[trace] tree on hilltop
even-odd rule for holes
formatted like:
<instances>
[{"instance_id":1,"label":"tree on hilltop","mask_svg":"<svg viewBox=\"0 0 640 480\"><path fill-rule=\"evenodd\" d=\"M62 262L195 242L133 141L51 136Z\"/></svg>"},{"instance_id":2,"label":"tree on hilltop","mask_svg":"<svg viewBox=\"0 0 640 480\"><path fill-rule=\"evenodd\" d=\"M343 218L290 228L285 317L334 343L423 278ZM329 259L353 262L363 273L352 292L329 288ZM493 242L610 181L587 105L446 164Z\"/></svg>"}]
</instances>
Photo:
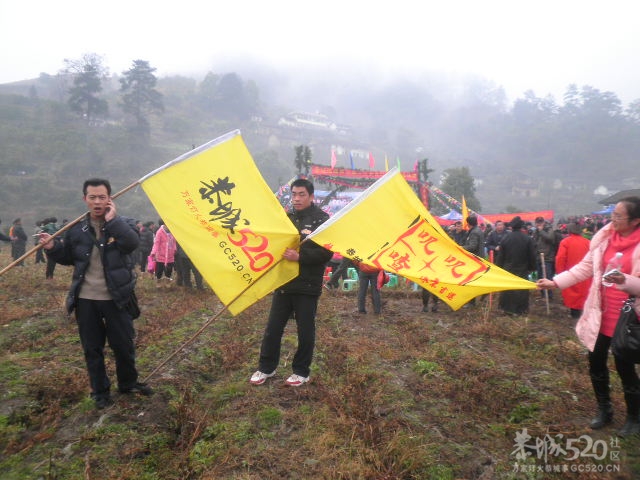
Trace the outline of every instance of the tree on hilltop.
<instances>
[{"instance_id":1,"label":"tree on hilltop","mask_svg":"<svg viewBox=\"0 0 640 480\"><path fill-rule=\"evenodd\" d=\"M474 179L471 175L468 167L455 167L444 170L443 174L443 178L440 189L460 202L464 196L467 207L476 212L480 212L480 203L475 195L476 191L475 186Z\"/></svg>"},{"instance_id":2,"label":"tree on hilltop","mask_svg":"<svg viewBox=\"0 0 640 480\"><path fill-rule=\"evenodd\" d=\"M99 117L105 117L108 113L108 102L98 96L102 90L102 81L108 74L108 70L104 67L102 57L95 54L85 54L80 60L73 60L65 59L66 67L63 72L74 75L73 85L69 90L69 94L68 105L72 111L79 114L89 125Z\"/></svg>"},{"instance_id":3,"label":"tree on hilltop","mask_svg":"<svg viewBox=\"0 0 640 480\"><path fill-rule=\"evenodd\" d=\"M123 72L123 76L120 80L121 88L122 107L125 113L130 114L135 119L136 125L136 131L143 136L147 136L150 132L149 115L155 112L160 113L164 111L164 107L162 94L155 89L157 79L154 73L157 69L150 67L149 62L142 60L135 60L129 70Z\"/></svg>"}]
</instances>

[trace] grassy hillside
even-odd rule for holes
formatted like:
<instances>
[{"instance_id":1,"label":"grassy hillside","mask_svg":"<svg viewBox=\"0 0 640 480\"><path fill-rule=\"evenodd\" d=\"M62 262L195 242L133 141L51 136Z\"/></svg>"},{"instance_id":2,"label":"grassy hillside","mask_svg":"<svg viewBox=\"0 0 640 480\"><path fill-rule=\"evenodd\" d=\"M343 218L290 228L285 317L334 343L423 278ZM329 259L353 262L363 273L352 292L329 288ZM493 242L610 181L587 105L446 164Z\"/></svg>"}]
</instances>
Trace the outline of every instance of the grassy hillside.
<instances>
[{"instance_id":1,"label":"grassy hillside","mask_svg":"<svg viewBox=\"0 0 640 480\"><path fill-rule=\"evenodd\" d=\"M295 324L286 327L281 365L276 376L261 387L250 386L247 380L256 367L260 342L269 304L268 297L236 317L223 313L198 337L149 380L157 392L151 399L114 394L115 406L103 411L94 410L75 326L61 311L71 270L58 266L53 281L44 280L44 266L29 259L25 267L17 267L0 277L0 478L6 480L29 479L395 479L638 478L640 472L639 440L612 439L625 418L620 382L613 372L615 425L594 433L586 426L594 411L584 349L576 342L571 320L555 296L550 316L534 291L530 316L515 319L497 315L495 304L453 312L444 306L439 313L422 313L419 294L405 285L383 291L383 316L357 315L355 292L326 292L321 298L317 323L317 347L310 383L295 390L284 386L296 344ZM222 308L212 291L190 293L174 285L159 290L149 276L141 276L138 289L143 315L136 321L139 370L144 378ZM571 439L582 453L577 460L566 460L574 453L538 459L534 455L522 463L515 458L516 439L525 429L530 436L529 445L547 438ZM607 458L599 461L586 455L608 448ZM0 266L9 264L8 247L1 246ZM590 469L619 469L617 473L585 473ZM610 451L619 452L619 461L609 458ZM583 473L561 472L582 466Z\"/></svg>"}]
</instances>

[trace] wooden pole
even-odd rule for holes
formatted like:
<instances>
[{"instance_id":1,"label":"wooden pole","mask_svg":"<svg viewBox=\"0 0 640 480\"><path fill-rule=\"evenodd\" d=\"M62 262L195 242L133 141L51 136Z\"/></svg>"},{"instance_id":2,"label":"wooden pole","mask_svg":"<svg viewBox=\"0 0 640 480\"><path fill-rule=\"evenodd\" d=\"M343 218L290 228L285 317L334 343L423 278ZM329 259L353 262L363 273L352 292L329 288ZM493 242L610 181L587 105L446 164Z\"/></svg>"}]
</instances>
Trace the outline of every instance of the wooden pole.
<instances>
[{"instance_id":1,"label":"wooden pole","mask_svg":"<svg viewBox=\"0 0 640 480\"><path fill-rule=\"evenodd\" d=\"M251 288L258 282L266 276L268 272L275 268L278 264L285 259L281 258L276 262L261 276L254 282L253 282L246 287L235 297L219 312L205 322L197 332L196 332L164 360L150 373L143 379L143 383L145 383L162 369L166 364L195 340L208 326L216 320L236 301L250 288Z\"/></svg>"},{"instance_id":2,"label":"wooden pole","mask_svg":"<svg viewBox=\"0 0 640 480\"><path fill-rule=\"evenodd\" d=\"M546 305L546 312L548 316L550 313L549 297L549 293L547 289L545 289L544 292L545 301ZM546 278L546 268L544 256L544 253L540 253L541 260L542 274L543 278Z\"/></svg>"}]
</instances>

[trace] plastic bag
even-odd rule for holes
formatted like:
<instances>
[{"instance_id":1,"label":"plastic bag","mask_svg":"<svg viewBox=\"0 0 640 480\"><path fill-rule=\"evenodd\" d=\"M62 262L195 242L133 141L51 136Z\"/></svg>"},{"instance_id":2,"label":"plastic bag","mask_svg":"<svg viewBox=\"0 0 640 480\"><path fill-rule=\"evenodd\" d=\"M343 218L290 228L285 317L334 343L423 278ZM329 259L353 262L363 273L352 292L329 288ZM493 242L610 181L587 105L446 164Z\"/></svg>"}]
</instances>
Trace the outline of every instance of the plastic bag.
<instances>
[{"instance_id":1,"label":"plastic bag","mask_svg":"<svg viewBox=\"0 0 640 480\"><path fill-rule=\"evenodd\" d=\"M155 259L150 255L149 255L147 259L147 271L150 273L155 273L156 263Z\"/></svg>"}]
</instances>

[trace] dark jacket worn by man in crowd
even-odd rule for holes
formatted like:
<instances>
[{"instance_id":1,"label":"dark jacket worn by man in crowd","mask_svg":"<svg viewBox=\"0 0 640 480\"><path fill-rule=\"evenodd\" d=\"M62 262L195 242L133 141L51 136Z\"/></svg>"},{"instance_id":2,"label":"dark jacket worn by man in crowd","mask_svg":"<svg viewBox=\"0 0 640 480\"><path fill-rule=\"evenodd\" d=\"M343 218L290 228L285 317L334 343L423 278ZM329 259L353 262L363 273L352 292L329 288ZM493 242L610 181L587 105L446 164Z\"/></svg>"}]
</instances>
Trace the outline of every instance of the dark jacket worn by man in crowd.
<instances>
[{"instance_id":1,"label":"dark jacket worn by man in crowd","mask_svg":"<svg viewBox=\"0 0 640 480\"><path fill-rule=\"evenodd\" d=\"M133 270L132 252L139 246L139 236L134 221L116 214L116 207L111 198L111 187L109 181L102 179L88 179L83 186L84 199L89 211L84 219L66 231L63 239L55 238L52 242L50 234L41 233L41 241L48 256L63 265L74 265L72 280L66 303L67 311L75 314L90 380L91 395L99 409L112 405L110 393L111 383L105 369L104 349L107 338L115 356L118 388L121 393L137 393L151 396L152 390L146 385L138 382L138 374L135 363L135 352L133 320L140 315L135 294L136 276Z\"/></svg>"},{"instance_id":2,"label":"dark jacket worn by man in crowd","mask_svg":"<svg viewBox=\"0 0 640 480\"><path fill-rule=\"evenodd\" d=\"M476 216L468 216L466 220L470 228L463 245L463 248L473 254L481 258L484 258L484 235L482 231L478 226L478 221Z\"/></svg>"},{"instance_id":3,"label":"dark jacket worn by man in crowd","mask_svg":"<svg viewBox=\"0 0 640 480\"><path fill-rule=\"evenodd\" d=\"M318 301L322 291L323 277L325 266L332 256L332 252L311 241L303 241L300 246L299 252L294 249L287 249L283 256L286 261L294 261L299 263L299 276L277 289L273 294L271 308L260 351L259 368L251 377L250 384L260 385L274 375L279 362L282 336L289 318L295 318L297 324L298 340L298 347L291 364L293 373L285 382L287 386L298 387L308 381L315 342L315 319ZM291 188L294 211L290 213L289 217L300 233L303 240L330 217L313 203L314 185L307 179L298 179L292 183Z\"/></svg>"},{"instance_id":4,"label":"dark jacket worn by man in crowd","mask_svg":"<svg viewBox=\"0 0 640 480\"><path fill-rule=\"evenodd\" d=\"M16 218L13 222L12 226L10 230L10 236L12 244L12 256L13 260L17 260L25 254L26 250L26 244L28 238L22 226L21 218ZM17 265L24 266L24 260Z\"/></svg>"}]
</instances>

